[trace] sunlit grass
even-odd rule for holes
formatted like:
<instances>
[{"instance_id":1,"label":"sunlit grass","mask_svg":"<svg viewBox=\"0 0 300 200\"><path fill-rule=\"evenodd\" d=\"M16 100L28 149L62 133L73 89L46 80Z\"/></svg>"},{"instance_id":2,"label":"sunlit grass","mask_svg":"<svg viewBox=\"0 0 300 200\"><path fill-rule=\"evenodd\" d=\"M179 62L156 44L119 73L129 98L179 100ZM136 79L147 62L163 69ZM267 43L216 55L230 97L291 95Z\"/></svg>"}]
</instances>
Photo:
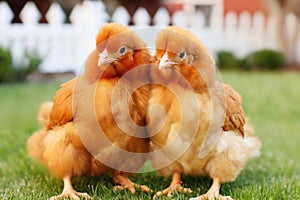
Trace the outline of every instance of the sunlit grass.
<instances>
[{"instance_id":1,"label":"sunlit grass","mask_svg":"<svg viewBox=\"0 0 300 200\"><path fill-rule=\"evenodd\" d=\"M243 97L243 107L255 129L257 135L262 142L263 146L261 157L251 160L245 169L240 175L235 182L224 184L221 189L221 194L230 195L236 199L260 200L265 199L300 199L300 146L300 122L300 74L286 73L265 73L253 72L249 73L233 72L221 72L224 82L231 84ZM51 196L60 193L62 189L62 181L56 179L49 174L45 167L29 158L26 151L26 141L30 134L38 128L36 120L36 113L41 102L52 99L60 83L56 82L43 82L39 83L4 85L0 85L0 199L47 199ZM127 191L112 192L114 184L111 174L99 177L93 177L75 178L73 181L75 189L88 192L95 199L151 199L153 194L145 194L139 191L133 196ZM210 186L211 182L210 178L183 176L184 187L190 187L194 190L192 194L174 194L173 199L184 199L205 193ZM145 184L155 191L161 190L168 186L170 179L163 178L152 172L137 175L132 178L135 182Z\"/></svg>"}]
</instances>

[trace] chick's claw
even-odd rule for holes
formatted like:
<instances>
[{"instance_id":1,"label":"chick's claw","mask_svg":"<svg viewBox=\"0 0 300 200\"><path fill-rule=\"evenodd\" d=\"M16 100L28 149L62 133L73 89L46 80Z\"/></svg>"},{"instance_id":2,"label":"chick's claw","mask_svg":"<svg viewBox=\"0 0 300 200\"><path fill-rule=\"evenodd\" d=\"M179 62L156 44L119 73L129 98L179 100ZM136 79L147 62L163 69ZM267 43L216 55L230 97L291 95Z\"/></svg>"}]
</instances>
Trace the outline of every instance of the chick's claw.
<instances>
[{"instance_id":1,"label":"chick's claw","mask_svg":"<svg viewBox=\"0 0 300 200\"><path fill-rule=\"evenodd\" d=\"M182 184L174 184L172 185L171 185L167 188L162 191L157 192L154 196L153 199L154 200L159 197L163 195L167 195L167 197L171 198L175 191L176 192L190 193L193 191L189 188L185 188L180 185Z\"/></svg>"},{"instance_id":2,"label":"chick's claw","mask_svg":"<svg viewBox=\"0 0 300 200\"><path fill-rule=\"evenodd\" d=\"M127 189L128 190L133 194L135 194L136 191L135 188L139 189L144 192L151 192L151 191L147 186L143 185L136 184L134 183L120 172L118 171L116 171L114 175L114 182L121 185L119 185L114 187L113 189L114 191L119 190L123 190Z\"/></svg>"},{"instance_id":3,"label":"chick's claw","mask_svg":"<svg viewBox=\"0 0 300 200\"><path fill-rule=\"evenodd\" d=\"M135 187L139 189L144 192L152 192L152 191L148 186L144 185L135 184Z\"/></svg>"},{"instance_id":4,"label":"chick's claw","mask_svg":"<svg viewBox=\"0 0 300 200\"><path fill-rule=\"evenodd\" d=\"M116 185L118 186L114 186L113 189L114 192L120 190L118 191L127 190L125 189L129 190L132 194L135 194L135 190L134 186L128 186L120 185Z\"/></svg>"},{"instance_id":5,"label":"chick's claw","mask_svg":"<svg viewBox=\"0 0 300 200\"><path fill-rule=\"evenodd\" d=\"M75 191L71 191L69 192L63 192L62 194L55 196L53 196L49 199L52 200L56 200L68 198L72 200L80 200L80 196L81 197L85 199L91 200L92 198L86 193L80 193Z\"/></svg>"},{"instance_id":6,"label":"chick's claw","mask_svg":"<svg viewBox=\"0 0 300 200\"><path fill-rule=\"evenodd\" d=\"M205 195L202 195L198 197L191 198L188 200L235 200L229 196L225 196L219 195L215 197L213 196L208 196L207 194L203 194Z\"/></svg>"},{"instance_id":7,"label":"chick's claw","mask_svg":"<svg viewBox=\"0 0 300 200\"><path fill-rule=\"evenodd\" d=\"M134 184L132 185L122 185L114 186L113 191L115 191L120 190L120 191L124 190L128 190L133 194L135 194L136 190L134 189L136 188L142 191L143 192L152 192L152 190L148 187L144 185Z\"/></svg>"},{"instance_id":8,"label":"chick's claw","mask_svg":"<svg viewBox=\"0 0 300 200\"><path fill-rule=\"evenodd\" d=\"M93 199L86 193L81 193L76 191L73 187L71 181L71 177L69 176L65 176L63 180L64 182L64 186L63 191L60 195L54 196L51 197L50 200L55 200L68 198L72 200L80 200L80 197L90 200Z\"/></svg>"}]
</instances>

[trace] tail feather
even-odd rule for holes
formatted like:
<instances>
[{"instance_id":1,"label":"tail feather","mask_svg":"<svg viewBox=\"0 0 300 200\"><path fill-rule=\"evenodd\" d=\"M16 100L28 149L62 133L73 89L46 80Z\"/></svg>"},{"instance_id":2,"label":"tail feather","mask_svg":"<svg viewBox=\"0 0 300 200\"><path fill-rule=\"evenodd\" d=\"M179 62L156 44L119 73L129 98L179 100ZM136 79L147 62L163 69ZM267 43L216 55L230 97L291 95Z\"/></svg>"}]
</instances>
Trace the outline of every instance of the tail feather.
<instances>
[{"instance_id":1,"label":"tail feather","mask_svg":"<svg viewBox=\"0 0 300 200\"><path fill-rule=\"evenodd\" d=\"M44 148L42 144L45 137L46 136L45 132L46 131L41 129L37 131L31 135L27 142L27 148L29 155L33 158L42 162L43 162L43 156Z\"/></svg>"},{"instance_id":2,"label":"tail feather","mask_svg":"<svg viewBox=\"0 0 300 200\"><path fill-rule=\"evenodd\" d=\"M32 134L29 138L27 142L27 148L28 152L31 157L40 161L43 162L43 156L42 156L44 151L43 142L44 137L45 139L46 133L46 127L49 121L51 111L53 103L51 102L43 102L40 107L37 115L37 119L39 123L40 127L40 129Z\"/></svg>"},{"instance_id":3,"label":"tail feather","mask_svg":"<svg viewBox=\"0 0 300 200\"><path fill-rule=\"evenodd\" d=\"M49 102L46 102L42 103L40 107L38 112L37 119L41 127L46 127L48 124L50 117L51 110L53 105L53 102L47 101Z\"/></svg>"}]
</instances>

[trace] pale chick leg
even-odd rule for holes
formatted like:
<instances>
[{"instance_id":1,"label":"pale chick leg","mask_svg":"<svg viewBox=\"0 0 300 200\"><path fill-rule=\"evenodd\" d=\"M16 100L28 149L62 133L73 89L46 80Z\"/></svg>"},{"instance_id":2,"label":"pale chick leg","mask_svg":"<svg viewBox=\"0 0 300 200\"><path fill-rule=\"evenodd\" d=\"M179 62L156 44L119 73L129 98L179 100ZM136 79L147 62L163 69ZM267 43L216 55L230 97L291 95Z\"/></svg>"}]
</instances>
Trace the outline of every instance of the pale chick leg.
<instances>
[{"instance_id":1,"label":"pale chick leg","mask_svg":"<svg viewBox=\"0 0 300 200\"><path fill-rule=\"evenodd\" d=\"M63 180L64 184L63 192L59 195L51 197L50 200L54 200L59 199L69 198L73 200L80 200L80 197L82 197L86 199L93 199L86 193L80 193L75 190L74 189L71 182L71 178L70 176L66 176Z\"/></svg>"},{"instance_id":2,"label":"pale chick leg","mask_svg":"<svg viewBox=\"0 0 300 200\"><path fill-rule=\"evenodd\" d=\"M136 184L134 183L120 172L121 171L115 171L114 176L114 182L117 184L121 184L119 185L114 187L114 191L119 190L123 190L127 189L128 190L133 194L135 193L135 188L137 188L144 192L151 192L151 191L147 186L143 185Z\"/></svg>"},{"instance_id":3,"label":"pale chick leg","mask_svg":"<svg viewBox=\"0 0 300 200\"><path fill-rule=\"evenodd\" d=\"M183 188L182 185L181 177L181 173L177 171L174 171L172 178L172 182L171 182L170 186L162 191L157 192L153 199L154 200L158 197L163 195L167 195L170 198L175 191L179 192L190 193L193 191L189 188Z\"/></svg>"},{"instance_id":4,"label":"pale chick leg","mask_svg":"<svg viewBox=\"0 0 300 200\"><path fill-rule=\"evenodd\" d=\"M218 178L214 178L213 180L213 184L212 185L206 194L204 194L198 197L188 199L191 200L215 200L213 199L222 200L234 200L229 196L223 196L219 195L219 192L221 184L220 183Z\"/></svg>"}]
</instances>

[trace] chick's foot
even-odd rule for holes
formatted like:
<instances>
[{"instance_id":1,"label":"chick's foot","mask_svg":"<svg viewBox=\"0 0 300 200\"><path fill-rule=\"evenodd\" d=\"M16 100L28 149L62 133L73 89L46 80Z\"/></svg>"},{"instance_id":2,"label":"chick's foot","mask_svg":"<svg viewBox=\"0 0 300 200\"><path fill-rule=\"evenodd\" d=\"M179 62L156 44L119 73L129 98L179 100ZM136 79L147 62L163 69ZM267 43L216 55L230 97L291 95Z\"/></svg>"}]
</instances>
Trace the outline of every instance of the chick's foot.
<instances>
[{"instance_id":1,"label":"chick's foot","mask_svg":"<svg viewBox=\"0 0 300 200\"><path fill-rule=\"evenodd\" d=\"M51 200L55 200L69 198L73 200L80 200L80 198L82 198L90 200L93 199L86 193L80 193L74 190L72 191L68 191L62 193L62 194L55 196L53 196L49 199Z\"/></svg>"},{"instance_id":2,"label":"chick's foot","mask_svg":"<svg viewBox=\"0 0 300 200\"><path fill-rule=\"evenodd\" d=\"M167 188L162 191L157 192L153 198L153 200L154 200L163 195L167 195L167 197L171 198L173 194L176 190L176 192L191 193L193 191L189 188L186 188L182 187L180 183L178 184L172 184Z\"/></svg>"},{"instance_id":3,"label":"chick's foot","mask_svg":"<svg viewBox=\"0 0 300 200\"><path fill-rule=\"evenodd\" d=\"M197 197L191 198L189 200L220 200L232 200L234 199L229 196L223 196L219 194L219 190L221 185L218 178L215 178L214 177L212 186L210 188L207 193Z\"/></svg>"},{"instance_id":4,"label":"chick's foot","mask_svg":"<svg viewBox=\"0 0 300 200\"><path fill-rule=\"evenodd\" d=\"M182 187L181 174L180 172L176 171L173 174L172 181L169 187L165 189L162 191L157 192L153 198L153 200L154 200L158 197L162 196L163 195L168 195L166 196L171 197L175 191L180 192L186 193L190 193L193 191L189 188L186 188Z\"/></svg>"},{"instance_id":5,"label":"chick's foot","mask_svg":"<svg viewBox=\"0 0 300 200\"><path fill-rule=\"evenodd\" d=\"M80 200L80 197L90 200L92 199L87 193L83 193L77 192L77 191L73 189L71 182L71 178L68 176L63 179L64 183L64 187L63 191L60 195L54 196L51 197L50 200L55 200L69 198L73 200Z\"/></svg>"},{"instance_id":6,"label":"chick's foot","mask_svg":"<svg viewBox=\"0 0 300 200\"><path fill-rule=\"evenodd\" d=\"M221 196L223 195L214 196L210 197L209 195L205 194L198 197L188 199L191 200L232 200L234 199L229 196Z\"/></svg>"},{"instance_id":7,"label":"chick's foot","mask_svg":"<svg viewBox=\"0 0 300 200\"><path fill-rule=\"evenodd\" d=\"M118 190L128 190L133 194L135 194L136 191L135 188L139 189L144 192L151 192L151 191L147 186L143 185L136 184L134 183L129 179L121 174L121 173L122 172L116 171L114 175L114 182L120 185L115 186L113 190L115 191Z\"/></svg>"}]
</instances>

